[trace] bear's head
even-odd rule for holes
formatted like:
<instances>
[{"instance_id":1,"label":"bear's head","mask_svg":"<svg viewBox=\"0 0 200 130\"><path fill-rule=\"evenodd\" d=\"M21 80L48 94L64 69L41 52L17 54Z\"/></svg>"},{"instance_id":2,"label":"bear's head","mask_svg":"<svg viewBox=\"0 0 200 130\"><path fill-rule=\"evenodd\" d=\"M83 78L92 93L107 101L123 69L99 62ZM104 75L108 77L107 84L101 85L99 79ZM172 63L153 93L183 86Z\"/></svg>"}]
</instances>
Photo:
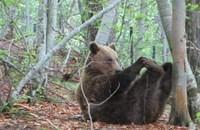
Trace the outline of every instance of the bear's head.
<instances>
[{"instance_id":1,"label":"bear's head","mask_svg":"<svg viewBox=\"0 0 200 130\"><path fill-rule=\"evenodd\" d=\"M88 64L90 69L95 73L106 74L113 74L122 71L122 69L119 63L119 61L117 53L115 51L115 45L113 44L111 44L108 46L99 45L94 42L91 42L89 46L90 50L90 55L89 59L87 63Z\"/></svg>"}]
</instances>

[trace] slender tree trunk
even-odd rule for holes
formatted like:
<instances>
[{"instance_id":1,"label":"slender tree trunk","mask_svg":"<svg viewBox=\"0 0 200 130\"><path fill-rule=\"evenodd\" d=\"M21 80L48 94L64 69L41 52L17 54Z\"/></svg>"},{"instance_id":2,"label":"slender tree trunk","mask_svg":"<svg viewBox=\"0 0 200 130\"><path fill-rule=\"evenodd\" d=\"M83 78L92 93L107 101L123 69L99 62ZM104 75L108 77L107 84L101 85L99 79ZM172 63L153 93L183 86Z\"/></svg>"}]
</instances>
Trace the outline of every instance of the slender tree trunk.
<instances>
[{"instance_id":1,"label":"slender tree trunk","mask_svg":"<svg viewBox=\"0 0 200 130\"><path fill-rule=\"evenodd\" d=\"M185 24L185 1L183 0L174 0L172 5L173 9L172 31L172 45L171 43L172 48L173 66L173 81L172 79L173 86L173 94L172 107L170 115L170 118L169 123L177 125L188 126L191 121L191 119L188 111L187 96L187 91L186 70L185 66L186 60L185 62L186 52L186 43Z\"/></svg>"},{"instance_id":2,"label":"slender tree trunk","mask_svg":"<svg viewBox=\"0 0 200 130\"><path fill-rule=\"evenodd\" d=\"M169 0L156 0L158 5L158 8L160 16L162 23L166 36L167 40L169 44L170 49L171 51L171 47L172 33L172 8L170 3Z\"/></svg>"},{"instance_id":3,"label":"slender tree trunk","mask_svg":"<svg viewBox=\"0 0 200 130\"><path fill-rule=\"evenodd\" d=\"M48 5L47 20L47 36L46 45L47 43L46 53L51 50L55 41L56 36L56 32L54 30L58 29L57 28L57 14L58 0L48 0Z\"/></svg>"},{"instance_id":4,"label":"slender tree trunk","mask_svg":"<svg viewBox=\"0 0 200 130\"><path fill-rule=\"evenodd\" d=\"M167 39L164 31L162 25L161 27L161 42L163 46L162 49L162 57L163 63L167 62L168 60L168 53L167 55L168 52Z\"/></svg>"},{"instance_id":5,"label":"slender tree trunk","mask_svg":"<svg viewBox=\"0 0 200 130\"><path fill-rule=\"evenodd\" d=\"M94 14L95 13L100 12L98 11L102 10L103 6L102 8L102 4L101 2L103 1L95 0L86 0L86 7L87 11L89 8L89 12L87 14L87 19L91 18ZM88 26L88 29L86 42L88 43L92 41L96 41L95 40L98 30L98 26L99 26L101 21L95 21L95 22Z\"/></svg>"},{"instance_id":6,"label":"slender tree trunk","mask_svg":"<svg viewBox=\"0 0 200 130\"><path fill-rule=\"evenodd\" d=\"M29 0L25 0L25 6L26 8L25 15L26 29L26 33L30 33L31 29L30 31L30 1ZM26 43L27 41L30 45L31 43L30 42L30 38L28 35L26 38ZM31 44L30 46L32 46Z\"/></svg>"},{"instance_id":7,"label":"slender tree trunk","mask_svg":"<svg viewBox=\"0 0 200 130\"><path fill-rule=\"evenodd\" d=\"M197 113L200 112L200 94L197 87L197 83L195 79L194 81L195 78L193 73L191 69L188 60L186 63L187 78L187 82L188 86L187 87L188 103L189 112L192 119L193 121L195 118ZM186 59L187 61L187 58Z\"/></svg>"},{"instance_id":8,"label":"slender tree trunk","mask_svg":"<svg viewBox=\"0 0 200 130\"><path fill-rule=\"evenodd\" d=\"M138 38L138 42L136 47L137 49L135 52L136 57L135 55L135 57L136 59L141 56L140 51L141 51L141 47L143 43L143 38L145 31L145 25L146 11L146 7L147 3L146 5L146 0L141 0L140 7L140 15L142 15L142 17L139 22Z\"/></svg>"},{"instance_id":9,"label":"slender tree trunk","mask_svg":"<svg viewBox=\"0 0 200 130\"><path fill-rule=\"evenodd\" d=\"M166 36L161 20L160 15L158 16L159 26L159 30L160 34L159 32L160 38L160 40L162 44L162 59L163 63L167 62L168 60L168 47L167 43L168 45Z\"/></svg>"},{"instance_id":10,"label":"slender tree trunk","mask_svg":"<svg viewBox=\"0 0 200 130\"><path fill-rule=\"evenodd\" d=\"M114 8L107 13L105 14L104 15L101 22L101 25L97 33L97 35L95 39L96 42L103 45L114 42L115 38L114 25L115 22L116 24L117 16L117 7ZM108 0L110 1L105 1L106 6L107 5L111 5L113 2L113 1L115 2L116 0Z\"/></svg>"},{"instance_id":11,"label":"slender tree trunk","mask_svg":"<svg viewBox=\"0 0 200 130\"><path fill-rule=\"evenodd\" d=\"M15 32L14 32L15 30L14 25L12 20L15 19L15 14L16 4L9 7L6 7L6 3L4 3L5 5L5 11L7 16L6 19L6 23L4 27L3 28L4 32L3 33L3 38L10 40L8 39L13 39L15 36Z\"/></svg>"},{"instance_id":12,"label":"slender tree trunk","mask_svg":"<svg viewBox=\"0 0 200 130\"><path fill-rule=\"evenodd\" d=\"M38 61L42 60L45 56L46 54L46 47L47 49L46 42L46 37L47 19L47 8L46 10L47 4L47 0L43 0L42 2L41 0L39 5L38 12L38 17L39 17L37 25L37 36L36 43L38 47L37 50L38 59L36 60ZM34 99L36 95L37 88L43 86L44 82L46 78L45 70L46 69L42 68L38 71L38 73L32 76L30 80L30 84L29 93L28 91L27 95L32 97L32 99ZM33 102L34 104L35 100L28 99L28 102L32 104Z\"/></svg>"}]
</instances>

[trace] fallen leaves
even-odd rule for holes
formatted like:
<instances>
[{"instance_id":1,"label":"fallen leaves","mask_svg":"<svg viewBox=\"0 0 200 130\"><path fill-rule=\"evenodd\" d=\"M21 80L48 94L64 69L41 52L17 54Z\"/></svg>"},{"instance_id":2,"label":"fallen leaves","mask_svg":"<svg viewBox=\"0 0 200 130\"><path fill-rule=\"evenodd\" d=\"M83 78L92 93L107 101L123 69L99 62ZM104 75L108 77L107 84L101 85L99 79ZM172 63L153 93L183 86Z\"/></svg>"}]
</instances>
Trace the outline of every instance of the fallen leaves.
<instances>
[{"instance_id":1,"label":"fallen leaves","mask_svg":"<svg viewBox=\"0 0 200 130\"><path fill-rule=\"evenodd\" d=\"M78 106L74 96L70 98L70 104L65 102L55 103L57 102L43 101L37 102L33 105L26 104L26 101L22 101L14 104L14 109L18 109L19 110L15 113L11 113L6 115L1 114L0 117L0 130L15 129L36 129L43 130L41 129L48 130L54 129L63 130L75 130L90 129L90 122L88 121L86 122L82 120L81 114L79 106ZM107 124L103 122L95 122L93 123L94 127L94 129L108 129L121 130L125 129L136 130L187 130L187 128L185 127L176 126L168 125L167 122L169 117L170 107L168 104L165 110L165 111L161 117L156 123L144 125L137 125L133 124L127 125L117 125ZM64 92L65 91L56 89L54 90L58 90L54 92L60 93L60 91L64 93ZM52 97L56 96L51 93L50 97ZM63 101L65 99L59 98ZM69 105L72 104L74 105Z\"/></svg>"},{"instance_id":2,"label":"fallen leaves","mask_svg":"<svg viewBox=\"0 0 200 130\"><path fill-rule=\"evenodd\" d=\"M5 128L16 128L23 129L27 128L36 129L60 129L64 130L69 129L75 130L76 129L86 129L90 128L90 121L86 122L79 120L72 120L69 118L75 115L79 115L80 117L80 110L78 106L77 105L73 106L69 106L69 105L63 103L59 104L57 104L50 102L41 102L29 107L27 104L19 103L14 105L14 107L20 108L21 111L23 109L26 113L26 114L14 116L12 114L8 116L1 115L0 118L0 129ZM129 125L116 125L108 124L101 122L94 122L94 129L124 129L145 130L172 130L170 129L177 130L185 130L188 128L184 127L175 126L167 125L166 122L166 114L165 112L162 120L157 123L145 125L137 125L133 124Z\"/></svg>"}]
</instances>

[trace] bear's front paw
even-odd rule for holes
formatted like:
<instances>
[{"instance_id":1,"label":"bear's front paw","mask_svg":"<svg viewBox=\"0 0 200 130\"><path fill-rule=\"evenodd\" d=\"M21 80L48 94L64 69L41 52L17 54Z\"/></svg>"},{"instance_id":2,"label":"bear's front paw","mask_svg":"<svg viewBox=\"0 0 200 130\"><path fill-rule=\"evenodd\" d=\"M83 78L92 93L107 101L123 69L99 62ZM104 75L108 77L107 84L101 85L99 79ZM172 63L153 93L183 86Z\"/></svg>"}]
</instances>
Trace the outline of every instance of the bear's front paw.
<instances>
[{"instance_id":1,"label":"bear's front paw","mask_svg":"<svg viewBox=\"0 0 200 130\"><path fill-rule=\"evenodd\" d=\"M140 57L136 62L140 63L141 64L145 64L143 63L149 59L145 57Z\"/></svg>"},{"instance_id":2,"label":"bear's front paw","mask_svg":"<svg viewBox=\"0 0 200 130\"><path fill-rule=\"evenodd\" d=\"M154 61L154 60L149 59L143 62L145 68L146 67L148 69L150 69L154 71L156 71L160 73L164 73L164 72L163 68Z\"/></svg>"},{"instance_id":3,"label":"bear's front paw","mask_svg":"<svg viewBox=\"0 0 200 130\"><path fill-rule=\"evenodd\" d=\"M148 69L151 68L153 68L159 66L156 62L150 59L146 59L148 60L143 61L144 66Z\"/></svg>"}]
</instances>

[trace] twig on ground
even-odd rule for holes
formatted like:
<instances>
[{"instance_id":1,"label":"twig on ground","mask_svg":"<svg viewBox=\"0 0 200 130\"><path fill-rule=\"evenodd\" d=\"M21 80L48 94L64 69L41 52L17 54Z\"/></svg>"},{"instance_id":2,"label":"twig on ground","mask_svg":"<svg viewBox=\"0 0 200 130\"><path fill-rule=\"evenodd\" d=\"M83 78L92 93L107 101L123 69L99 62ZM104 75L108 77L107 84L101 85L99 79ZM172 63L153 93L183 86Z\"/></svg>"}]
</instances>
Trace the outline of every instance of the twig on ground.
<instances>
[{"instance_id":1,"label":"twig on ground","mask_svg":"<svg viewBox=\"0 0 200 130\"><path fill-rule=\"evenodd\" d=\"M30 107L24 104L14 103L13 105L15 106L22 107L30 111L34 111L35 110Z\"/></svg>"},{"instance_id":2,"label":"twig on ground","mask_svg":"<svg viewBox=\"0 0 200 130\"><path fill-rule=\"evenodd\" d=\"M33 113L28 113L31 115L35 117L40 120L45 120L50 124L56 129L58 129L58 126L54 125L49 119L45 119L40 117L37 115Z\"/></svg>"}]
</instances>

